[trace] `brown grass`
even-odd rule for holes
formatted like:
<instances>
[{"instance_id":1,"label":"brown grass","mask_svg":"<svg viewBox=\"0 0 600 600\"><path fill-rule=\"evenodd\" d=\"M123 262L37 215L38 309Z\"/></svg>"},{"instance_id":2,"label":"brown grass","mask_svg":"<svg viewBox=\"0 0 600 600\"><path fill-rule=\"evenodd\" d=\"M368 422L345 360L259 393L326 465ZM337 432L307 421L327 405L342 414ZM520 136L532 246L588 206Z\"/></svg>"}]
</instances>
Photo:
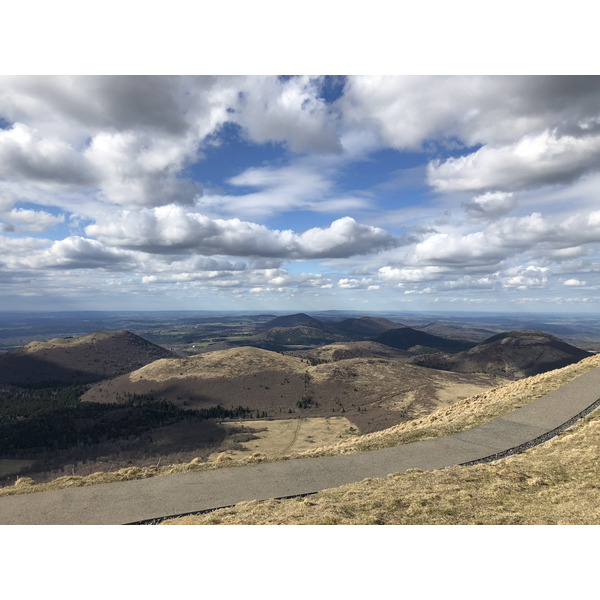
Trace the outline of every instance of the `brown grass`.
<instances>
[{"instance_id":1,"label":"brown grass","mask_svg":"<svg viewBox=\"0 0 600 600\"><path fill-rule=\"evenodd\" d=\"M189 358L161 359L139 369L128 375L130 382L145 381L152 381L161 382L173 379L184 379L200 374L206 378L228 378L251 375L272 369L290 373L305 373L306 365L298 358L281 355L277 353L251 347L236 348L200 354Z\"/></svg>"},{"instance_id":2,"label":"brown grass","mask_svg":"<svg viewBox=\"0 0 600 600\"><path fill-rule=\"evenodd\" d=\"M600 366L600 355L596 355L573 365L498 387L481 394L465 399L425 417L396 426L386 430L342 441L336 444L286 456L268 456L258 452L241 459L205 462L194 461L184 464L167 466L131 467L108 473L95 473L86 477L62 477L44 484L30 483L10 486L0 489L0 496L11 495L71 487L76 487L132 479L140 479L189 471L239 466L270 460L277 460L301 457L342 454L392 446L454 433L465 430L503 415L548 393L588 371ZM476 473L486 469L501 470L503 465L514 464L518 456L496 464L470 468L464 473ZM556 441L530 451L526 455L552 447L570 436L571 432L561 435ZM460 466L438 472L436 478L461 470ZM559 450L555 468L560 470L561 459ZM458 495L463 488L463 484L459 482L455 491ZM595 460L597 463L598 447L590 444L595 450ZM570 479L572 486L576 487L578 479ZM587 464L587 459L582 458L579 462ZM430 477L434 474L422 474L423 477ZM365 492L362 486L357 494ZM409 473L407 481L415 475ZM362 482L359 486L372 484ZM327 494L336 494L334 490ZM266 507L272 504L263 503Z\"/></svg>"},{"instance_id":3,"label":"brown grass","mask_svg":"<svg viewBox=\"0 0 600 600\"><path fill-rule=\"evenodd\" d=\"M464 524L514 525L519 524L600 524L600 411L595 411L572 428L562 433L552 440L518 455L494 463L465 467L457 466L431 472L413 470L379 479L366 479L362 482L324 491L305 498L240 503L236 507L215 511L203 516L190 516L166 521L165 524L348 524L437 524L441 525Z\"/></svg>"},{"instance_id":4,"label":"brown grass","mask_svg":"<svg viewBox=\"0 0 600 600\"><path fill-rule=\"evenodd\" d=\"M218 510L203 516L192 516L166 521L165 524L443 524L600 524L600 413L596 411L573 429L562 433L555 439L519 455L494 463L469 467L458 466L431 472L414 470L380 479L366 479L362 482L324 491L305 498L240 503L235 508Z\"/></svg>"},{"instance_id":5,"label":"brown grass","mask_svg":"<svg viewBox=\"0 0 600 600\"><path fill-rule=\"evenodd\" d=\"M421 418L406 422L387 429L340 442L330 446L319 448L303 453L303 455L319 456L364 451L399 445L421 440L449 435L472 428L504 415L533 401L571 381L586 372L600 366L600 354L563 368L509 383L461 400Z\"/></svg>"}]
</instances>

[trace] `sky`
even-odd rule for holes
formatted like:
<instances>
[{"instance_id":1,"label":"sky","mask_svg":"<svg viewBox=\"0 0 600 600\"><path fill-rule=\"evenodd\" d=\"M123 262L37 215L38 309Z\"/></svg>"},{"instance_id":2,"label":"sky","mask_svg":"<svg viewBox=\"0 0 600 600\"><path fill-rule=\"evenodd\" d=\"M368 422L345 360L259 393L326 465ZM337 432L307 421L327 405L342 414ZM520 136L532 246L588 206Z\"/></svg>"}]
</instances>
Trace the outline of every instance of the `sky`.
<instances>
[{"instance_id":1,"label":"sky","mask_svg":"<svg viewBox=\"0 0 600 600\"><path fill-rule=\"evenodd\" d=\"M0 309L98 310L365 310L534 311L595 312L600 297L600 76L422 75L281 76L273 75L127 75L33 76L11 75L0 78Z\"/></svg>"}]
</instances>

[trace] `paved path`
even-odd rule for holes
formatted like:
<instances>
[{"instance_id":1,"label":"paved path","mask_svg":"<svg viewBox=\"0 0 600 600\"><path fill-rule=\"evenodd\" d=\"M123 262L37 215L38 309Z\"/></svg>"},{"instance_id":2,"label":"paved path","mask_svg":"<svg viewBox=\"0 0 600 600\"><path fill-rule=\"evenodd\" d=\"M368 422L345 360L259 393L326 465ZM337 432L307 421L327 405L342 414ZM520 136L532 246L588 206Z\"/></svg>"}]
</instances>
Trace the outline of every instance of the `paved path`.
<instances>
[{"instance_id":1,"label":"paved path","mask_svg":"<svg viewBox=\"0 0 600 600\"><path fill-rule=\"evenodd\" d=\"M351 455L291 460L240 467L184 473L131 481L103 484L87 487L50 491L0 498L0 524L124 524L234 505L238 502L301 495L360 481L368 477L381 477L415 468L430 470L477 461L506 452L544 436L567 423L581 413L594 407L600 397L600 368L597 368L526 406L485 424L455 435Z\"/></svg>"}]
</instances>

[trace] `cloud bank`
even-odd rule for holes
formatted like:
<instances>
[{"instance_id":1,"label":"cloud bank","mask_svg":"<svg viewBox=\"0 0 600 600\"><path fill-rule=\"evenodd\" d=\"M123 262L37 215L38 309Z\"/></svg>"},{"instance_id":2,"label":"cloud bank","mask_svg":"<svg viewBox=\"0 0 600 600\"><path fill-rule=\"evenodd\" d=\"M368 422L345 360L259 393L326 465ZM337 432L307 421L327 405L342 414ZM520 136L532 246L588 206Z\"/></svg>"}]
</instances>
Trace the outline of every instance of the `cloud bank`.
<instances>
[{"instance_id":1,"label":"cloud bank","mask_svg":"<svg viewBox=\"0 0 600 600\"><path fill-rule=\"evenodd\" d=\"M524 298L547 298L546 306L553 302L589 304L600 284L600 216L597 193L600 182L600 77L344 77L332 84L328 77L216 76L189 77L1 77L0 116L0 279L10 290L10 298L69 290L75 295L120 298L156 293L156 302L207 302L205 293L231 299L288 302L352 306L366 298L377 308L398 307L398 302L476 303L522 302Z\"/></svg>"}]
</instances>

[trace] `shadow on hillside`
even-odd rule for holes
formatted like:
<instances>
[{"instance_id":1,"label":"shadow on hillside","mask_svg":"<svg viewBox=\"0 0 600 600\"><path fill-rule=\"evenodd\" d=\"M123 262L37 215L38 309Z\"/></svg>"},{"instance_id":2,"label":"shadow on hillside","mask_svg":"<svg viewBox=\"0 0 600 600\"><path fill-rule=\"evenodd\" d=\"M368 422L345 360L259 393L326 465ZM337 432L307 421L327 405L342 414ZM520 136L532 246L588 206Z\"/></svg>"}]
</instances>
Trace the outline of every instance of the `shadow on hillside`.
<instances>
[{"instance_id":1,"label":"shadow on hillside","mask_svg":"<svg viewBox=\"0 0 600 600\"><path fill-rule=\"evenodd\" d=\"M0 384L16 385L22 387L41 387L75 385L93 383L106 378L106 370L102 362L98 359L96 360L97 366L91 366L84 370L61 365L51 361L32 356L13 355L7 354L2 357L0 373Z\"/></svg>"},{"instance_id":2,"label":"shadow on hillside","mask_svg":"<svg viewBox=\"0 0 600 600\"><path fill-rule=\"evenodd\" d=\"M133 466L138 467L186 463L200 456L204 461L211 453L242 448L239 443L248 441L256 437L252 431L240 424L238 428L229 429L227 439L225 428L216 421L191 419L169 425L152 429L135 438L123 438L85 446L76 446L59 450L45 449L29 456L35 462L29 467L24 466L19 472L0 479L0 485L4 486L13 484L17 475L30 477L40 484L62 476L85 476L99 471L106 472Z\"/></svg>"}]
</instances>

